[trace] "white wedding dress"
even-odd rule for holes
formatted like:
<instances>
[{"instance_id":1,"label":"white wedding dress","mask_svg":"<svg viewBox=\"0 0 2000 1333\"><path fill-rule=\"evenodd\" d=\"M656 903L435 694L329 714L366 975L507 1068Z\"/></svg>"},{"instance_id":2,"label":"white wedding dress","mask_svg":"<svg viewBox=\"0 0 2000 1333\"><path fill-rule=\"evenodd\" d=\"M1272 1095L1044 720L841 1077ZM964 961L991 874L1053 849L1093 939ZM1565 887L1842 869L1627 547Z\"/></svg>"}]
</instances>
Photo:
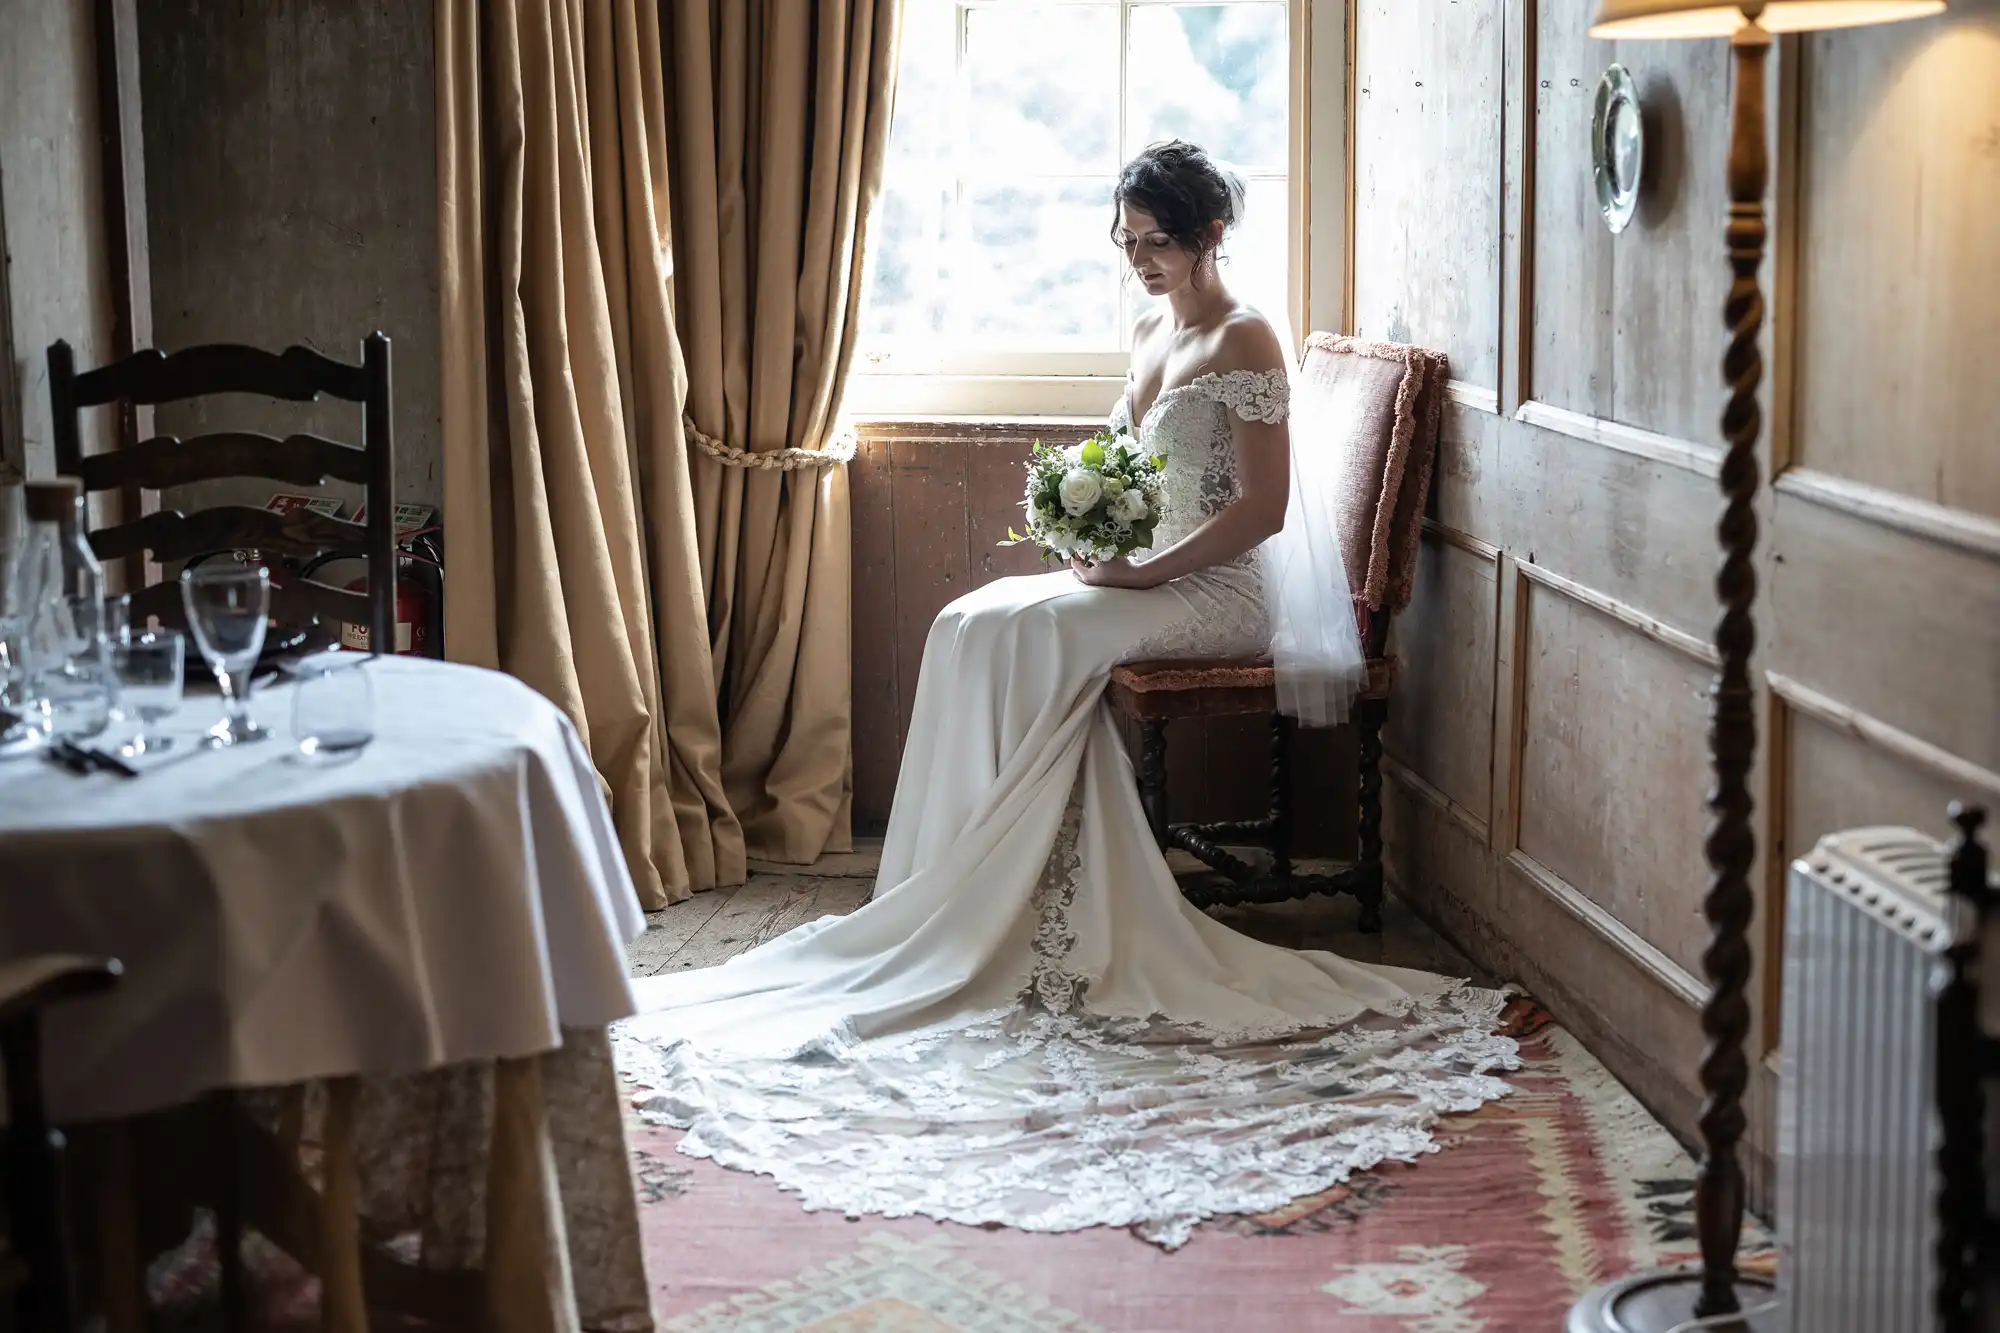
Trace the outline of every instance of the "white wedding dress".
<instances>
[{"instance_id":1,"label":"white wedding dress","mask_svg":"<svg viewBox=\"0 0 2000 1333\"><path fill-rule=\"evenodd\" d=\"M1188 906L1149 832L1128 758L1101 694L1121 659L1261 653L1272 634L1257 551L1151 590L1088 588L1067 571L994 581L947 606L931 628L874 895L852 915L816 920L716 968L636 981L642 1013L614 1029L618 1056L646 1119L689 1129L681 1151L773 1177L811 1208L1056 1231L1115 1224L1174 1248L1207 1216L1270 1210L1370 1167L1434 1150L1430 1129L1442 1112L1468 1110L1508 1090L1492 1071L1514 1067L1514 1042L1494 1034L1503 996L1431 975L1262 944ZM1287 414L1286 374L1237 371L1164 391L1137 428L1143 445L1165 458L1163 548L1236 497L1231 414L1277 422Z\"/></svg>"}]
</instances>

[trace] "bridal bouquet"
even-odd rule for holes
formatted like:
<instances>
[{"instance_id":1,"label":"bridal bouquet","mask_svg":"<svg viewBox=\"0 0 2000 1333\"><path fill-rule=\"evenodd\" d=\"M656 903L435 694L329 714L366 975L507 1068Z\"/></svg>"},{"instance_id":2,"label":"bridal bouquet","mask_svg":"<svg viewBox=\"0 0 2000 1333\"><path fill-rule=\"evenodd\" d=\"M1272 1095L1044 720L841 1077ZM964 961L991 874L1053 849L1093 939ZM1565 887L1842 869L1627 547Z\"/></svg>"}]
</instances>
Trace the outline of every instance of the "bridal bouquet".
<instances>
[{"instance_id":1,"label":"bridal bouquet","mask_svg":"<svg viewBox=\"0 0 2000 1333\"><path fill-rule=\"evenodd\" d=\"M1017 535L1010 526L1004 547L1031 541L1043 547L1044 558L1079 558L1094 562L1118 558L1149 547L1162 513L1161 469L1164 459L1143 455L1131 434L1098 434L1065 449L1036 442L1027 469L1027 483L1023 506L1027 516L1027 533Z\"/></svg>"}]
</instances>

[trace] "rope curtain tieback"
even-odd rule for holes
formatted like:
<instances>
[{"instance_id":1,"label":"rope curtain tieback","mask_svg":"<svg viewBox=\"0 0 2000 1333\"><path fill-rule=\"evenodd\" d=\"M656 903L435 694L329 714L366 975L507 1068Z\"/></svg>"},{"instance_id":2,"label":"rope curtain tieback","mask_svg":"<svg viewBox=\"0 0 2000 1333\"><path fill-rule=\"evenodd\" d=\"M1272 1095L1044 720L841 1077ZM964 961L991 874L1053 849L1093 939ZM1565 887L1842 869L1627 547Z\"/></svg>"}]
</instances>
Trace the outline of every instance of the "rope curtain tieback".
<instances>
[{"instance_id":1,"label":"rope curtain tieback","mask_svg":"<svg viewBox=\"0 0 2000 1333\"><path fill-rule=\"evenodd\" d=\"M751 452L717 439L700 430L690 414L683 414L683 424L687 435L705 454L726 466L774 471L793 471L811 467L822 467L851 462L857 450L858 443L852 428L843 428L824 450L789 448L764 452Z\"/></svg>"}]
</instances>

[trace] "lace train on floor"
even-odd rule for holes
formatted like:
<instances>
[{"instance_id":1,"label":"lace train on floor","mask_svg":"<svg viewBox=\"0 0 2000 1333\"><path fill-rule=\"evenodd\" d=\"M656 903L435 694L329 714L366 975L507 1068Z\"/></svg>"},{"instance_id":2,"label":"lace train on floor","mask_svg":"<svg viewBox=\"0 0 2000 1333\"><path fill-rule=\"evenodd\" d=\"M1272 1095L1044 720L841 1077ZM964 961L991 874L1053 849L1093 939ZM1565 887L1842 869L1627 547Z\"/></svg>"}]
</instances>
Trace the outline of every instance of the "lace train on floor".
<instances>
[{"instance_id":1,"label":"lace train on floor","mask_svg":"<svg viewBox=\"0 0 2000 1333\"><path fill-rule=\"evenodd\" d=\"M1470 1110L1509 1091L1491 1071L1517 1067L1515 1041L1495 1034L1506 995L1453 983L1392 1013L1370 1013L1332 1030L1217 1031L1203 1025L1094 1015L1087 1008L1088 980L1068 970L1068 911L1076 888L1076 806L1073 801L1034 896L1038 917L1032 963L1014 1006L891 1037L863 1041L836 1030L790 1053L726 1054L682 1041L658 1045L620 1034L617 1063L646 1092L636 1100L642 1119L690 1130L680 1149L731 1168L769 1175L811 1209L893 1217L916 1216L1053 1233L1101 1225L1124 1226L1172 1250L1209 1216L1269 1211L1388 1160L1409 1161L1436 1148L1430 1131L1440 1114Z\"/></svg>"},{"instance_id":2,"label":"lace train on floor","mask_svg":"<svg viewBox=\"0 0 2000 1333\"><path fill-rule=\"evenodd\" d=\"M1058 1232L1099 1225L1132 1226L1145 1239L1176 1249L1206 1217L1271 1210L1388 1160L1409 1161L1436 1148L1429 1130L1441 1113L1471 1110L1508 1090L1489 1070L1514 1067L1514 1042L1493 1035L1505 996L1461 986L1403 1016L1371 1016L1337 1031L1288 1040L1224 1043L1154 1024L1024 1009L981 1015L952 1028L860 1044L833 1038L793 1059L713 1060L684 1043L662 1051L621 1043L618 1060L632 1079L655 1090L638 1102L644 1119L691 1130L681 1149L728 1167L770 1175L811 1209Z\"/></svg>"}]
</instances>

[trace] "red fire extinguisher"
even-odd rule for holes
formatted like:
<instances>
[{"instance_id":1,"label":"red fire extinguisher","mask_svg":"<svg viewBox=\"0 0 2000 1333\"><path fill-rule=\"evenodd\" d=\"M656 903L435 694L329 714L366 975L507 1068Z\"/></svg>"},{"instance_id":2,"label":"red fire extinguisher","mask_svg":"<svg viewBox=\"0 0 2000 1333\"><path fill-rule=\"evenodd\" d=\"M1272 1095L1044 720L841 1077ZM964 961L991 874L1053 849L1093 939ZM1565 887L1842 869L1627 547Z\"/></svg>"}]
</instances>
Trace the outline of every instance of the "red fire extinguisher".
<instances>
[{"instance_id":1,"label":"red fire extinguisher","mask_svg":"<svg viewBox=\"0 0 2000 1333\"><path fill-rule=\"evenodd\" d=\"M395 641L392 651L397 654L439 657L442 602L442 553L438 527L432 525L399 534L395 595ZM370 649L371 630L366 623L342 622L337 629L341 648L366 652ZM354 559L353 552L327 554L309 565L304 572L308 578L318 567L335 559ZM365 594L370 583L366 574L345 584L347 590Z\"/></svg>"},{"instance_id":2,"label":"red fire extinguisher","mask_svg":"<svg viewBox=\"0 0 2000 1333\"><path fill-rule=\"evenodd\" d=\"M429 656L432 610L429 594L408 572L399 571L395 589L395 653ZM342 648L366 652L370 649L370 629L368 625L348 622L340 626L340 643ZM365 575L346 584L348 591L366 594L369 579Z\"/></svg>"}]
</instances>

